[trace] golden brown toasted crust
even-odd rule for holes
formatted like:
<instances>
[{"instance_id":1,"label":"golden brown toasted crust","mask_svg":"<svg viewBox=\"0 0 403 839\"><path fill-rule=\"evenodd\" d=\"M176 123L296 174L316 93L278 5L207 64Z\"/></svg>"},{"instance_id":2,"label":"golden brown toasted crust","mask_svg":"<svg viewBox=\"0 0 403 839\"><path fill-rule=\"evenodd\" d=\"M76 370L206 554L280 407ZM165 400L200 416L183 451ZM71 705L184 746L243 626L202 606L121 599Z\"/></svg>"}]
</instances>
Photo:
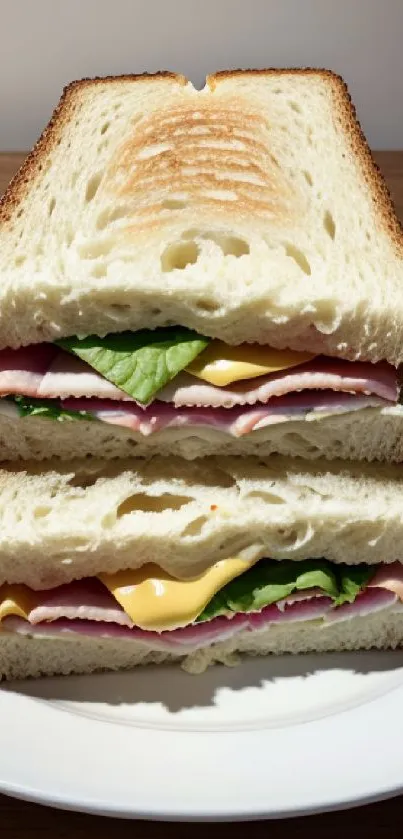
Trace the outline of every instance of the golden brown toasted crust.
<instances>
[{"instance_id":1,"label":"golden brown toasted crust","mask_svg":"<svg viewBox=\"0 0 403 839\"><path fill-rule=\"evenodd\" d=\"M217 81L238 75L299 75L316 75L320 77L326 77L330 79L338 78L344 84L342 78L332 71L324 68L316 68L306 67L304 68L263 68L247 69L239 68L228 70L221 70L213 74L209 74L206 78L206 82L212 91L214 90Z\"/></svg>"},{"instance_id":2,"label":"golden brown toasted crust","mask_svg":"<svg viewBox=\"0 0 403 839\"><path fill-rule=\"evenodd\" d=\"M302 213L301 203L272 154L268 150L268 123L265 115L252 109L247 98L231 95L217 102L214 97L205 97L191 107L186 103L168 105L164 112L155 111L141 119L133 134L120 146L116 154L110 161L104 176L104 189L114 197L106 221L114 217L114 211L120 214L121 202L130 199L136 209L130 213L130 227L119 231L122 237L137 235L155 225L156 214L162 225L161 212L168 207L172 211L185 207L198 213L206 209L209 218L226 213L229 201L233 217L255 217L270 218L273 224L286 217L290 223ZM154 201L143 204L142 197L151 191ZM175 193L167 197L167 182L175 185Z\"/></svg>"},{"instance_id":3,"label":"golden brown toasted crust","mask_svg":"<svg viewBox=\"0 0 403 839\"><path fill-rule=\"evenodd\" d=\"M223 70L207 76L206 83L213 93L220 80L239 75L313 75L327 80L331 85L335 107L334 116L356 159L372 197L373 202L380 217L399 253L403 252L403 228L397 216L392 199L381 172L373 157L359 122L346 84L341 76L327 69L308 68L289 68L245 69ZM71 119L77 106L77 93L84 88L93 85L120 82L150 80L173 80L184 86L188 80L182 75L165 70L154 74L134 74L89 78L73 81L65 89L50 121L25 161L10 183L0 202L0 223L6 224L10 222L14 213L22 213L18 208L28 187L45 166L47 156L58 142L64 127Z\"/></svg>"}]
</instances>

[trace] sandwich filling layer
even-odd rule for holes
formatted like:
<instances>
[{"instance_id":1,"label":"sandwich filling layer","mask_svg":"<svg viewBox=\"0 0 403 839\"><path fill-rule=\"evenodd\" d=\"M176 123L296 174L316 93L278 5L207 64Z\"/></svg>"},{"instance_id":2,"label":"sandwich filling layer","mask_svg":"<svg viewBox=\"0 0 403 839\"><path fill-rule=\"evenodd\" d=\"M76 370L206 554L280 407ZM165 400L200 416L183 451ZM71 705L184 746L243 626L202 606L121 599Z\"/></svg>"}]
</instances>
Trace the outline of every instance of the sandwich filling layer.
<instances>
[{"instance_id":1,"label":"sandwich filling layer","mask_svg":"<svg viewBox=\"0 0 403 839\"><path fill-rule=\"evenodd\" d=\"M145 436L173 427L214 427L236 437L288 420L313 419L370 408L397 404L400 394L398 371L385 361L376 363L347 361L251 344L231 347L218 340L207 339L181 327L161 329L96 337L63 339L59 344L40 344L18 349L0 351L0 412L9 416L22 417L39 416L60 421L78 419L95 420L124 427Z\"/></svg>"},{"instance_id":2,"label":"sandwich filling layer","mask_svg":"<svg viewBox=\"0 0 403 839\"><path fill-rule=\"evenodd\" d=\"M403 565L399 562L379 566L334 564L324 560L285 561L261 560L245 571L245 562L238 559L222 560L195 580L180 581L169 576L156 566L145 566L141 569L76 581L47 591L34 591L23 585L3 585L0 589L0 632L17 633L29 636L49 636L70 633L134 640L153 650L176 650L185 653L221 641L242 631L256 631L267 629L270 625L287 622L313 622L318 630L331 624L383 610L401 611L403 598Z\"/></svg>"}]
</instances>

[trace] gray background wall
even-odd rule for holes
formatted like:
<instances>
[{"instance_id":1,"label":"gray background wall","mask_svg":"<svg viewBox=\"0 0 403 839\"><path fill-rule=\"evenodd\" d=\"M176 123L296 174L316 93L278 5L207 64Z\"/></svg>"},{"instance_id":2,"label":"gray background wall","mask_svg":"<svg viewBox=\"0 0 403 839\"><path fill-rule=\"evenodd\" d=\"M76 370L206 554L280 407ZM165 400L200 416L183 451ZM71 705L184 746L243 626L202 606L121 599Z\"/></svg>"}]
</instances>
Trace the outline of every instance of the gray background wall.
<instances>
[{"instance_id":1,"label":"gray background wall","mask_svg":"<svg viewBox=\"0 0 403 839\"><path fill-rule=\"evenodd\" d=\"M373 148L403 148L403 0L0 0L0 149L26 149L33 143L58 100L62 87L71 79L86 76L171 69L182 72L201 87L206 73L228 67L301 66L326 66L340 72L349 84L364 129Z\"/></svg>"}]
</instances>

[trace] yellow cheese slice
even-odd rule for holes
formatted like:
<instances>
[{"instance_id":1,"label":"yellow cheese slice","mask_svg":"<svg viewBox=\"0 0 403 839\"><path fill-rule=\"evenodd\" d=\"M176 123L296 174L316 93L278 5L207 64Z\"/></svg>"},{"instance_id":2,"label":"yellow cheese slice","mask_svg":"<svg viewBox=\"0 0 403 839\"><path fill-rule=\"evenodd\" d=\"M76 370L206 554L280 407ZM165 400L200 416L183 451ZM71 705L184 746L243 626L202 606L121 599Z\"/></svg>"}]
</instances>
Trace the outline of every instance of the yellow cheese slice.
<instances>
[{"instance_id":1,"label":"yellow cheese slice","mask_svg":"<svg viewBox=\"0 0 403 839\"><path fill-rule=\"evenodd\" d=\"M23 618L27 620L31 610L37 606L40 593L34 592L26 586L22 584L10 585L6 584L0 587L0 622L4 618L10 615L15 615Z\"/></svg>"},{"instance_id":2,"label":"yellow cheese slice","mask_svg":"<svg viewBox=\"0 0 403 839\"><path fill-rule=\"evenodd\" d=\"M217 592L233 579L248 570L253 563L237 557L219 561L197 578L185 580L178 580L162 570L158 565L149 563L140 569L122 571L112 574L103 573L98 576L136 626L144 629L160 631L185 626L194 621ZM10 585L6 584L0 587L0 621L11 614L28 620L30 612L40 604L42 592L36 592L23 585Z\"/></svg>"},{"instance_id":3,"label":"yellow cheese slice","mask_svg":"<svg viewBox=\"0 0 403 839\"><path fill-rule=\"evenodd\" d=\"M162 570L157 564L148 564L137 570L128 570L110 574L100 574L99 578L112 594L136 626L143 629L160 631L185 626L194 621L211 599L216 592L233 579L248 570L252 564L238 558L232 558L219 561L198 578L189 580L178 580Z\"/></svg>"},{"instance_id":4,"label":"yellow cheese slice","mask_svg":"<svg viewBox=\"0 0 403 839\"><path fill-rule=\"evenodd\" d=\"M218 387L224 387L236 381L258 377L305 363L316 356L312 354L288 350L277 350L267 346L255 344L244 344L237 346L230 346L219 340L215 340L186 368L187 372Z\"/></svg>"}]
</instances>

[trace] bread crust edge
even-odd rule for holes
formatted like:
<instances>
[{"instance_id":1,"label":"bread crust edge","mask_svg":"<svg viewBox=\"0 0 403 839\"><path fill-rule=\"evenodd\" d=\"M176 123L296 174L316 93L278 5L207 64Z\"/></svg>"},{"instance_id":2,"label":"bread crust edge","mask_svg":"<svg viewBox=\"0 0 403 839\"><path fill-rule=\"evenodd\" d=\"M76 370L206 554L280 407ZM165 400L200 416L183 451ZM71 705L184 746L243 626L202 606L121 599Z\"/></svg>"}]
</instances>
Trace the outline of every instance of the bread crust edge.
<instances>
[{"instance_id":1,"label":"bread crust edge","mask_svg":"<svg viewBox=\"0 0 403 839\"><path fill-rule=\"evenodd\" d=\"M213 93L219 83L225 79L240 75L303 75L307 76L312 75L324 79L330 83L335 107L335 117L357 163L358 172L361 172L373 202L375 209L380 215L385 232L389 236L398 256L403 256L403 227L397 215L392 197L382 173L373 156L359 121L347 84L341 76L329 69L304 67L305 68L275 68L222 70L206 76L206 84ZM130 74L88 78L73 81L65 87L50 120L32 149L8 186L0 201L0 222L6 224L11 223L14 215L18 216L20 205L28 188L42 171L48 154L57 144L62 130L73 116L77 106L80 91L90 86L111 82L144 81L174 81L182 87L189 83L185 76L168 71L159 71L154 73Z\"/></svg>"}]
</instances>

